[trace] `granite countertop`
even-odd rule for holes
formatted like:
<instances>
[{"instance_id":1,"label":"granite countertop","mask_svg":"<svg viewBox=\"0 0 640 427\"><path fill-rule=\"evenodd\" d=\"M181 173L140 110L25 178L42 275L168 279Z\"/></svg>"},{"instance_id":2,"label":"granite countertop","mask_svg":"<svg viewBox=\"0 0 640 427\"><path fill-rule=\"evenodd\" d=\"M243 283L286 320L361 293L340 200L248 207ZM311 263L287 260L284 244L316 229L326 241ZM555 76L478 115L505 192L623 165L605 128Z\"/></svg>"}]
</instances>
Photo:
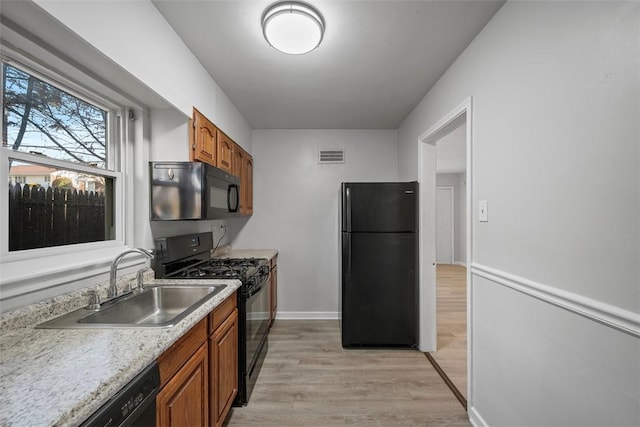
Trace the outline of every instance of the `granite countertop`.
<instances>
[{"instance_id":1,"label":"granite countertop","mask_svg":"<svg viewBox=\"0 0 640 427\"><path fill-rule=\"evenodd\" d=\"M50 305L24 309L20 316L3 316L0 331L0 426L21 426L76 425L82 422L154 360L187 331L242 285L238 280L189 280L151 280L150 284L174 283L193 284L227 284L226 288L172 328L65 329L35 329L34 325L62 314L59 307L54 310ZM66 305L67 311L75 310Z\"/></svg>"}]
</instances>

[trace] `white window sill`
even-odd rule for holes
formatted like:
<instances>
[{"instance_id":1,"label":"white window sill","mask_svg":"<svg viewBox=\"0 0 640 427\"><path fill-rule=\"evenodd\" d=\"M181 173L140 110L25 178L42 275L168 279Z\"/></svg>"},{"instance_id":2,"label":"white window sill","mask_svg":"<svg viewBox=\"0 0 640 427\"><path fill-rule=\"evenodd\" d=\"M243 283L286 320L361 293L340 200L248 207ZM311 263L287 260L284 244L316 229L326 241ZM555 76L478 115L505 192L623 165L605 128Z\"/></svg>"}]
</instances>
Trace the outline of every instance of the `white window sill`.
<instances>
[{"instance_id":1,"label":"white window sill","mask_svg":"<svg viewBox=\"0 0 640 427\"><path fill-rule=\"evenodd\" d=\"M46 296L68 292L70 283L78 282L78 286L70 286L77 288L87 286L96 285L107 279L111 263L117 256L129 247L122 245L116 245L77 252L9 261L4 260L0 265L0 302L3 306L0 312L16 304L6 303L10 300L36 293ZM131 255L122 260L119 266L121 268L145 264L148 260L144 257ZM38 300L43 298L34 298Z\"/></svg>"}]
</instances>

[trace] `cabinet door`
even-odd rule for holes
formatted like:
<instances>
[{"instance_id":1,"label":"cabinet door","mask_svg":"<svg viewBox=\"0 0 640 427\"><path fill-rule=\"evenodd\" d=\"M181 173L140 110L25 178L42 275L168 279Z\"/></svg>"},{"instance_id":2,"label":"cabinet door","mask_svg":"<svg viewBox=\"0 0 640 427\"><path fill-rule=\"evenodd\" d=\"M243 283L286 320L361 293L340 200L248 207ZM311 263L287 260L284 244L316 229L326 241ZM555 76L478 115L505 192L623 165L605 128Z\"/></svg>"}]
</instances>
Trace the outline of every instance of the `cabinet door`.
<instances>
[{"instance_id":1,"label":"cabinet door","mask_svg":"<svg viewBox=\"0 0 640 427\"><path fill-rule=\"evenodd\" d=\"M238 313L236 308L219 327L213 333L210 339L210 364L211 368L210 383L210 418L215 427L222 426L234 400L238 390Z\"/></svg>"},{"instance_id":2,"label":"cabinet door","mask_svg":"<svg viewBox=\"0 0 640 427\"><path fill-rule=\"evenodd\" d=\"M217 166L217 129L207 118L194 108L193 113L193 135L192 148L190 158L193 161L199 161L211 164L212 165Z\"/></svg>"},{"instance_id":3,"label":"cabinet door","mask_svg":"<svg viewBox=\"0 0 640 427\"><path fill-rule=\"evenodd\" d=\"M217 134L217 167L226 171L232 174L233 152L234 144L229 137L218 129Z\"/></svg>"},{"instance_id":4,"label":"cabinet door","mask_svg":"<svg viewBox=\"0 0 640 427\"><path fill-rule=\"evenodd\" d=\"M159 427L207 426L209 413L208 400L208 384L209 378L207 345L203 344L185 364L167 383L158 394L156 403L157 423Z\"/></svg>"},{"instance_id":5,"label":"cabinet door","mask_svg":"<svg viewBox=\"0 0 640 427\"><path fill-rule=\"evenodd\" d=\"M245 160L242 179L242 185L245 191L245 215L252 215L253 211L253 160L251 156L247 154Z\"/></svg>"},{"instance_id":6,"label":"cabinet door","mask_svg":"<svg viewBox=\"0 0 640 427\"><path fill-rule=\"evenodd\" d=\"M234 144L233 151L233 158L232 169L231 173L241 179L242 177L242 171L244 166L245 152L238 144Z\"/></svg>"},{"instance_id":7,"label":"cabinet door","mask_svg":"<svg viewBox=\"0 0 640 427\"><path fill-rule=\"evenodd\" d=\"M245 158L247 154L245 152L242 148L236 145L233 152L233 161L232 174L240 178L240 184L239 191L240 189L239 199L240 203L239 208L240 213L244 215L246 210L245 205L246 192L245 187L245 183L243 177L244 176L243 172L245 165Z\"/></svg>"}]
</instances>

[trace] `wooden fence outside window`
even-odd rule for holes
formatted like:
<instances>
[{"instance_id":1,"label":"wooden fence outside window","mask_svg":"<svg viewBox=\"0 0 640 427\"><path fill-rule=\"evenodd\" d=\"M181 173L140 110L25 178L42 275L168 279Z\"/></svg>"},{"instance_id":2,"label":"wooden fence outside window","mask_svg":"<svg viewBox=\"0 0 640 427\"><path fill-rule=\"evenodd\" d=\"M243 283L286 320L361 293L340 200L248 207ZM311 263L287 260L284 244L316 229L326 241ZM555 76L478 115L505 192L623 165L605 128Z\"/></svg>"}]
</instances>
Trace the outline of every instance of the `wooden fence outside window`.
<instances>
[{"instance_id":1,"label":"wooden fence outside window","mask_svg":"<svg viewBox=\"0 0 640 427\"><path fill-rule=\"evenodd\" d=\"M101 192L91 192L79 191L74 189L46 188L34 185L9 184L9 251L14 251L57 246L106 240L105 225L105 195Z\"/></svg>"}]
</instances>

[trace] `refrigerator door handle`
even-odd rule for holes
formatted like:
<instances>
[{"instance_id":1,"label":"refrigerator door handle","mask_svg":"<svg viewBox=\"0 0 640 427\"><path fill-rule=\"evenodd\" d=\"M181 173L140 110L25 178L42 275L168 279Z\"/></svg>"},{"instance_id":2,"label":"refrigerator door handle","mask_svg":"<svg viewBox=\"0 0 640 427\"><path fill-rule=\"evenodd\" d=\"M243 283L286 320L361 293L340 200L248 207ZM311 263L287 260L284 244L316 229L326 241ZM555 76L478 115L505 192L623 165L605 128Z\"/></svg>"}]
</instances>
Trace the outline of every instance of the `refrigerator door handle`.
<instances>
[{"instance_id":1,"label":"refrigerator door handle","mask_svg":"<svg viewBox=\"0 0 640 427\"><path fill-rule=\"evenodd\" d=\"M344 233L344 240L345 238L343 250L346 255L345 265L346 263L345 273L346 277L351 277L352 252L351 235L350 233Z\"/></svg>"},{"instance_id":2,"label":"refrigerator door handle","mask_svg":"<svg viewBox=\"0 0 640 427\"><path fill-rule=\"evenodd\" d=\"M345 230L342 231L351 232L351 198L350 189L348 186L345 190L345 199L346 215L346 219Z\"/></svg>"}]
</instances>

